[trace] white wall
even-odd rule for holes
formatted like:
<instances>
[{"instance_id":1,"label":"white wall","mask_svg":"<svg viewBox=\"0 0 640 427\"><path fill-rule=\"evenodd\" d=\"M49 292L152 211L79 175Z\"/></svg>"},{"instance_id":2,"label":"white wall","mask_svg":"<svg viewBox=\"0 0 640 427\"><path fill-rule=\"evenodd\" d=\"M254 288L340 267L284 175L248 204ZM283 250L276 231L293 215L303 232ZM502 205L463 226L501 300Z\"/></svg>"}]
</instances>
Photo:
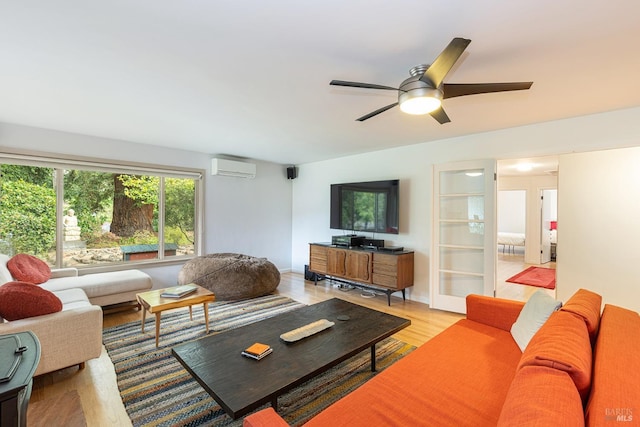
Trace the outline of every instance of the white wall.
<instances>
[{"instance_id":1,"label":"white wall","mask_svg":"<svg viewBox=\"0 0 640 427\"><path fill-rule=\"evenodd\" d=\"M247 179L219 176L208 176L205 212L207 216L206 237L205 241L207 253L218 252L235 252L268 258L282 271L290 271L291 264L292 212L292 180L287 179L285 166L263 162L251 161L257 164L256 179Z\"/></svg>"},{"instance_id":2,"label":"white wall","mask_svg":"<svg viewBox=\"0 0 640 427\"><path fill-rule=\"evenodd\" d=\"M415 251L415 285L407 291L409 299L429 302L429 268L431 237L431 224L432 168L434 164L466 160L491 158L500 159L541 156L637 145L640 140L640 108L624 110L450 139L301 165L299 169L299 178L293 182L293 218L292 267L294 271L302 272L309 256L308 242L329 241L331 236L340 232L329 229L329 187L330 183L400 178L400 235L377 235L389 244L404 246ZM431 126L425 123L425 131Z\"/></svg>"},{"instance_id":3,"label":"white wall","mask_svg":"<svg viewBox=\"0 0 640 427\"><path fill-rule=\"evenodd\" d=\"M526 197L527 193L526 190L499 190L497 201L497 228L499 232L516 233L526 233Z\"/></svg>"},{"instance_id":4,"label":"white wall","mask_svg":"<svg viewBox=\"0 0 640 427\"><path fill-rule=\"evenodd\" d=\"M639 246L640 238L640 147L567 155L559 157L558 241L557 292L558 297L565 300L579 288L585 288L604 295L604 302L640 311L640 271L638 267L640 256Z\"/></svg>"},{"instance_id":5,"label":"white wall","mask_svg":"<svg viewBox=\"0 0 640 427\"><path fill-rule=\"evenodd\" d=\"M0 123L0 147L11 147L17 149L115 160L204 169L205 173L205 185L204 252L237 252L269 258L282 271L290 270L291 263L291 204L292 198L291 181L286 179L286 166L265 162L251 161L257 164L257 175L254 180L214 176L210 175L211 154L159 147L24 126ZM181 265L144 269L154 280L154 288L175 285Z\"/></svg>"}]
</instances>

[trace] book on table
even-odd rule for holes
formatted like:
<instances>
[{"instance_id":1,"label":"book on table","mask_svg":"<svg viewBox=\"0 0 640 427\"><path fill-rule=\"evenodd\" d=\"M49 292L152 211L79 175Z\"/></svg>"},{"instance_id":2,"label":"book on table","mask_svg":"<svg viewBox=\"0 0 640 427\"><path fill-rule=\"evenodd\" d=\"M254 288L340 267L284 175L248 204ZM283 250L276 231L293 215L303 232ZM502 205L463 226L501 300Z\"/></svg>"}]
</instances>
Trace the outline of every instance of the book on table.
<instances>
[{"instance_id":1,"label":"book on table","mask_svg":"<svg viewBox=\"0 0 640 427\"><path fill-rule=\"evenodd\" d=\"M259 360L271 353L273 350L269 345L256 342L241 352L242 355L254 359Z\"/></svg>"},{"instance_id":2,"label":"book on table","mask_svg":"<svg viewBox=\"0 0 640 427\"><path fill-rule=\"evenodd\" d=\"M191 284L183 285L166 289L161 293L161 297L168 298L180 298L193 292L197 291L197 286Z\"/></svg>"}]
</instances>

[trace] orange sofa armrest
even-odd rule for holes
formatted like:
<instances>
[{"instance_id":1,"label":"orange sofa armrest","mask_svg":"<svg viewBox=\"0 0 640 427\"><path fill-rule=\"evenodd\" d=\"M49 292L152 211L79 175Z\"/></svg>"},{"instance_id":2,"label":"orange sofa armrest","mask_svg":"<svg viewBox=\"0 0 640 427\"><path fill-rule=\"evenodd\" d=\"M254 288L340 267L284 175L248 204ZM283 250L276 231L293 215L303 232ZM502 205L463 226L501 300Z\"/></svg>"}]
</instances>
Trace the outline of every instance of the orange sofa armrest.
<instances>
[{"instance_id":1,"label":"orange sofa armrest","mask_svg":"<svg viewBox=\"0 0 640 427\"><path fill-rule=\"evenodd\" d=\"M467 319L490 326L509 331L517 319L525 303L523 302L472 294L466 297Z\"/></svg>"},{"instance_id":2,"label":"orange sofa armrest","mask_svg":"<svg viewBox=\"0 0 640 427\"><path fill-rule=\"evenodd\" d=\"M243 427L289 427L289 424L284 421L274 410L272 407L270 407L263 410L259 411L244 418L243 423Z\"/></svg>"}]
</instances>

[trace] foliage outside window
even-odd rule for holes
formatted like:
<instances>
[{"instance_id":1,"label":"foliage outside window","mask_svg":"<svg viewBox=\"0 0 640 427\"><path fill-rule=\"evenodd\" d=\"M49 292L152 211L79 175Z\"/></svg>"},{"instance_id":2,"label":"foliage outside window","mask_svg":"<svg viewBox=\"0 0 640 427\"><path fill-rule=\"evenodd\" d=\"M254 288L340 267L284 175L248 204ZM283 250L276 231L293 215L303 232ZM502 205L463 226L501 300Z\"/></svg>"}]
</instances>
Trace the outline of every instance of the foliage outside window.
<instances>
[{"instance_id":1,"label":"foliage outside window","mask_svg":"<svg viewBox=\"0 0 640 427\"><path fill-rule=\"evenodd\" d=\"M468 218L470 222L469 223L469 230L471 234L477 234L484 235L484 196L468 196L467 199Z\"/></svg>"},{"instance_id":2,"label":"foliage outside window","mask_svg":"<svg viewBox=\"0 0 640 427\"><path fill-rule=\"evenodd\" d=\"M17 253L29 253L46 261L50 265L56 267L106 265L153 259L166 259L197 255L197 196L200 184L198 174L184 172L185 178L175 174L157 174L131 169L129 173L122 173L122 166L92 168L48 167L40 165L14 164L0 160L0 252L10 255Z\"/></svg>"},{"instance_id":3,"label":"foliage outside window","mask_svg":"<svg viewBox=\"0 0 640 427\"><path fill-rule=\"evenodd\" d=\"M341 206L342 224L345 229L368 231L374 232L387 229L386 207L387 205L387 193L383 191L378 192L372 191L360 191L344 189L341 195Z\"/></svg>"}]
</instances>

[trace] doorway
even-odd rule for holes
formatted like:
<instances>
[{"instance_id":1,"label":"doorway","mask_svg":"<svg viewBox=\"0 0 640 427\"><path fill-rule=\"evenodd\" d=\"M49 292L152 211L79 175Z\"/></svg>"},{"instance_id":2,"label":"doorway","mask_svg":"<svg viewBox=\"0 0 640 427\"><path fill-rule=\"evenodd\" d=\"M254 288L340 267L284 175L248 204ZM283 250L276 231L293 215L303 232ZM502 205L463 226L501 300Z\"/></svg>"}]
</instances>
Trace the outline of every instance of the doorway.
<instances>
[{"instance_id":1,"label":"doorway","mask_svg":"<svg viewBox=\"0 0 640 427\"><path fill-rule=\"evenodd\" d=\"M557 223L557 157L502 160L498 161L497 232L504 235L498 234L497 242L510 242L514 244L513 249L506 249L498 243L496 261L496 297L525 301L540 287L507 282L508 279L530 267L555 268L555 262L551 262L552 248L552 240L555 241L555 233L550 232L552 222ZM550 295L555 296L555 290L546 290Z\"/></svg>"}]
</instances>

